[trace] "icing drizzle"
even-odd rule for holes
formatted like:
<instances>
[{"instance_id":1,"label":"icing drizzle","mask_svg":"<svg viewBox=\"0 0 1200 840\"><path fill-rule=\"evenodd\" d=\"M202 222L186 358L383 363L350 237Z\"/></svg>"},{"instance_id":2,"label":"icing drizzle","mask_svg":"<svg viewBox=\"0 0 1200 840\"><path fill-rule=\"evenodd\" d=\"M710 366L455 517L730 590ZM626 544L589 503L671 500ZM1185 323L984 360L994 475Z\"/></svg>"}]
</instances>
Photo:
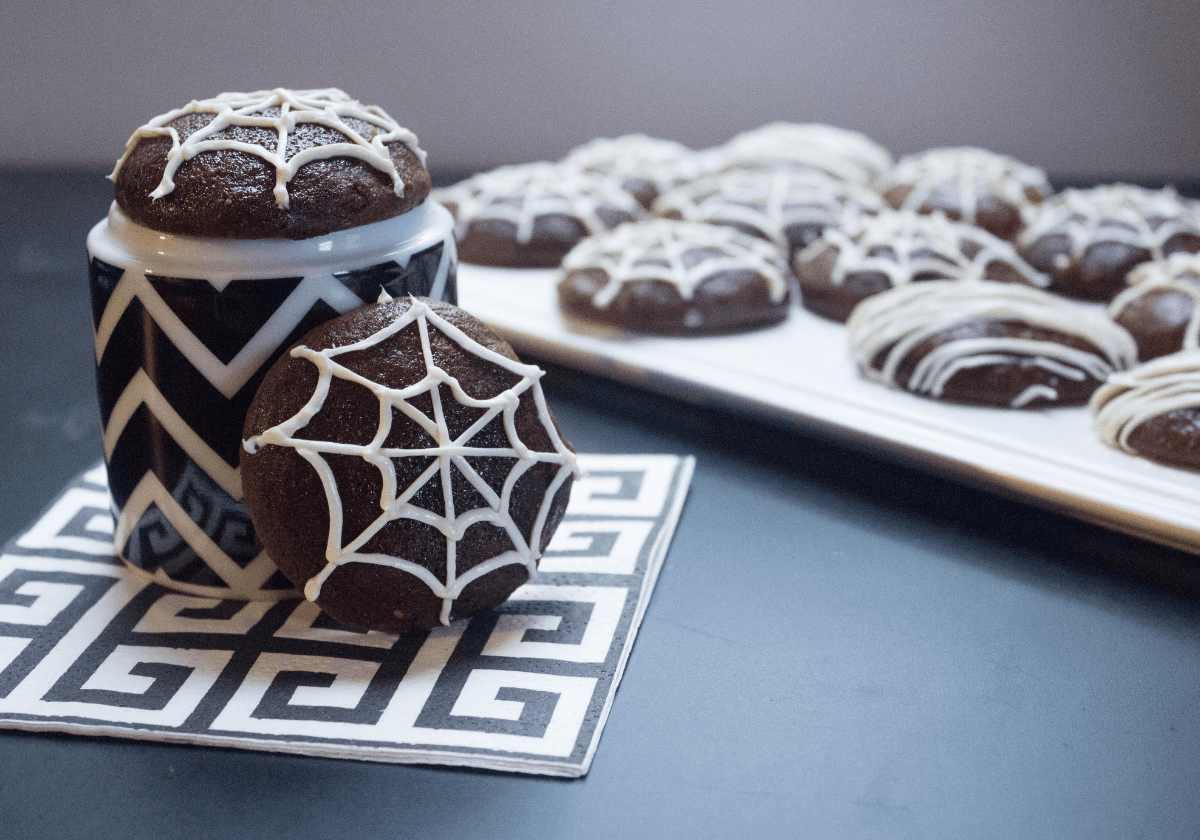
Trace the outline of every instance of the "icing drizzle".
<instances>
[{"instance_id":1,"label":"icing drizzle","mask_svg":"<svg viewBox=\"0 0 1200 840\"><path fill-rule=\"evenodd\" d=\"M931 273L950 279L984 281L989 264L996 262L1009 266L1029 285L1045 288L1050 284L1049 278L1029 265L1017 252L1012 244L980 228L951 221L941 212L925 215L903 210L881 212L875 215L846 213L838 226L826 228L821 237L795 256L798 264L810 263L832 247L837 251L830 277L832 285L842 285L848 274L858 272L878 272L887 276L893 288L909 283L914 276Z\"/></svg>"},{"instance_id":2,"label":"icing drizzle","mask_svg":"<svg viewBox=\"0 0 1200 840\"><path fill-rule=\"evenodd\" d=\"M150 194L155 200L171 193L175 187L173 176L183 162L207 151L234 150L256 155L276 168L276 184L273 190L277 206L287 209L289 202L287 185L300 167L314 160L336 157L351 157L363 161L391 177L396 195L403 196L404 185L385 144L389 142L403 142L425 163L426 153L419 147L416 135L399 125L379 107L363 105L338 89L292 90L278 88L247 93L227 92L210 99L194 100L185 106L157 117L135 131L109 177L115 181L122 166L139 142L146 137L170 136L172 143L160 185ZM298 123L319 124L346 135L348 141L310 147L286 158L289 134ZM243 126L273 130L279 138L275 148L213 136L231 126ZM213 114L212 120L184 140L170 123L183 116L195 113ZM369 141L344 121L344 117L360 120L381 129ZM268 115L263 112L278 108L278 115Z\"/></svg>"},{"instance_id":3,"label":"icing drizzle","mask_svg":"<svg viewBox=\"0 0 1200 840\"><path fill-rule=\"evenodd\" d=\"M1140 454L1130 443L1130 437L1141 424L1153 418L1179 409L1200 407L1200 350L1192 349L1160 357L1128 371L1114 374L1093 395L1089 403L1098 436L1108 445L1134 455Z\"/></svg>"},{"instance_id":4,"label":"icing drizzle","mask_svg":"<svg viewBox=\"0 0 1200 840\"><path fill-rule=\"evenodd\" d=\"M266 444L293 448L316 469L327 496L330 527L325 553L327 565L306 583L303 590L308 599L316 602L324 583L336 568L349 563L379 564L404 571L422 580L443 603L441 622L448 625L453 602L468 583L506 564L523 564L533 578L544 526L554 495L568 477L580 475L576 457L558 435L539 384L543 371L535 366L515 362L479 344L419 299L409 298L409 308L391 324L355 344L316 351L302 345L292 349L291 356L309 360L318 368L319 380L312 398L291 418L242 443L251 455ZM368 388L380 402L380 424L372 441L365 445L303 439L294 436L322 409L334 376ZM338 355L369 349L414 323L418 328L427 376L406 388L392 388L360 376L335 361ZM345 541L341 497L332 471L324 454L357 455L376 467L382 476L381 515L360 534ZM447 538L447 579L439 581L426 567L401 557L359 550L388 523L396 519L412 519L435 527ZM436 329L467 352L522 378L518 383L491 398L477 399L468 394L457 380L435 363L429 339L429 330ZM537 462L560 465L540 505L530 540L526 543L509 510L511 492L520 477ZM456 568L456 545L471 524L489 522L504 530L515 548L477 565L459 577ZM534 400L540 421L553 444L552 452L535 452L519 439L515 426L515 412L524 395ZM393 408L420 426L436 445L412 450L383 447L392 423ZM458 404L484 409L482 416L457 438L451 438L441 406L443 389L448 389ZM507 458L515 461L498 495L468 462L467 458ZM453 498L452 465L487 502L488 507L456 512ZM444 516L408 502L433 477L440 476L445 508ZM393 458L433 457L431 465L407 487L399 488ZM499 448L471 447L471 439L497 417L502 417L510 446ZM414 406L408 400L426 393L433 402L433 418Z\"/></svg>"},{"instance_id":5,"label":"icing drizzle","mask_svg":"<svg viewBox=\"0 0 1200 840\"><path fill-rule=\"evenodd\" d=\"M929 150L902 158L882 179L878 189L884 193L896 187L911 187L898 209L916 210L936 197L949 195L962 213L964 223L975 224L979 201L986 196L993 196L1019 209L1038 203L1029 194L1045 198L1053 191L1044 172L1010 157L979 148L967 147L953 147Z\"/></svg>"},{"instance_id":6,"label":"icing drizzle","mask_svg":"<svg viewBox=\"0 0 1200 840\"><path fill-rule=\"evenodd\" d=\"M1132 367L1136 359L1136 347L1130 335L1098 311L1022 285L982 281L933 281L916 283L873 296L857 306L846 324L851 356L868 379L930 397L940 398L948 381L959 371L982 366L1004 364L1029 364L1078 382L1090 377L1103 382L1111 373ZM1100 352L1093 353L1056 342L1015 337L981 337L947 341L934 348L920 360L906 382L898 381L898 371L906 356L917 346L956 325L978 319L1016 321L1084 339ZM1034 384L1015 397L1010 406L1021 408L1038 399L1053 401L1058 394L1048 385ZM886 350L882 365L875 367L877 356Z\"/></svg>"},{"instance_id":7,"label":"icing drizzle","mask_svg":"<svg viewBox=\"0 0 1200 840\"><path fill-rule=\"evenodd\" d=\"M591 301L596 308L604 308L615 299L624 283L645 280L659 280L672 284L684 300L692 299L697 285L720 272L754 270L766 281L772 302L781 302L787 293L788 272L781 254L771 243L730 228L668 219L655 219L622 225L609 232L584 239L564 257L563 271L600 267L609 281L595 292Z\"/></svg>"},{"instance_id":8,"label":"icing drizzle","mask_svg":"<svg viewBox=\"0 0 1200 840\"><path fill-rule=\"evenodd\" d=\"M837 180L815 170L778 168L771 170L731 170L683 185L660 197L653 206L654 212L662 216L675 211L685 220L712 223L740 224L762 232L780 249L790 249L785 229L798 225L832 226L847 211L875 213L887 206L875 191L853 183Z\"/></svg>"},{"instance_id":9,"label":"icing drizzle","mask_svg":"<svg viewBox=\"0 0 1200 840\"><path fill-rule=\"evenodd\" d=\"M1172 237L1180 233L1200 234L1200 211L1195 203L1180 198L1171 187L1153 190L1126 184L1115 184L1086 189L1068 189L1029 209L1026 228L1017 240L1023 251L1029 248L1040 238L1048 236L1066 236L1070 246L1061 269L1072 261L1079 261L1090 244L1101 242L1119 243L1150 251L1152 259L1164 259L1163 245Z\"/></svg>"}]
</instances>

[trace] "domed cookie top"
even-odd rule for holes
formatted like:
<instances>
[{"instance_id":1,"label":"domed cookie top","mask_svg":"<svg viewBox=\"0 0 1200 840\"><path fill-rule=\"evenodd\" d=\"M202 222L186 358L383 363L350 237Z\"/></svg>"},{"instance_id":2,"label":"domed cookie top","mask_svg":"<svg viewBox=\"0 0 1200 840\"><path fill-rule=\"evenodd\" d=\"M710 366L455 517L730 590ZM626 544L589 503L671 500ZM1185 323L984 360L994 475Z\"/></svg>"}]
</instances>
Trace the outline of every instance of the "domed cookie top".
<instances>
[{"instance_id":1,"label":"domed cookie top","mask_svg":"<svg viewBox=\"0 0 1200 840\"><path fill-rule=\"evenodd\" d=\"M1129 335L1099 312L1037 289L1014 284L979 281L935 281L896 288L862 302L847 323L850 354L867 379L927 397L982 406L1021 408L1036 406L1083 404L1111 373L1131 367L1135 360L1135 347Z\"/></svg>"},{"instance_id":2,"label":"domed cookie top","mask_svg":"<svg viewBox=\"0 0 1200 840\"><path fill-rule=\"evenodd\" d=\"M1029 214L1028 225L1018 239L1018 248L1030 263L1051 276L1053 290L1069 296L1107 302L1125 286L1126 276L1135 265L1179 251L1200 252L1200 211L1196 202L1180 198L1172 189L1152 190L1123 183L1081 190L1069 189L1048 199Z\"/></svg>"},{"instance_id":3,"label":"domed cookie top","mask_svg":"<svg viewBox=\"0 0 1200 840\"><path fill-rule=\"evenodd\" d=\"M647 215L634 196L605 177L571 167L539 162L502 167L481 173L452 186L434 192L435 199L446 206L455 216L459 259L464 262L505 267L557 267L569 249L585 237Z\"/></svg>"},{"instance_id":4,"label":"domed cookie top","mask_svg":"<svg viewBox=\"0 0 1200 840\"><path fill-rule=\"evenodd\" d=\"M1049 279L1028 265L1017 253L1012 244L974 226L950 221L943 214L921 215L909 211L888 211L872 215L845 216L838 226L826 228L821 237L795 256L793 263L804 307L826 318L844 322L859 302L880 292L916 281L941 280L989 280L1045 287Z\"/></svg>"},{"instance_id":5,"label":"domed cookie top","mask_svg":"<svg viewBox=\"0 0 1200 840\"><path fill-rule=\"evenodd\" d=\"M891 154L884 148L859 132L827 125L812 123L802 124L775 122L737 135L714 152L718 168L757 168L787 165L818 170L838 179L869 186L893 164Z\"/></svg>"},{"instance_id":6,"label":"domed cookie top","mask_svg":"<svg viewBox=\"0 0 1200 840\"><path fill-rule=\"evenodd\" d=\"M228 94L194 102L156 118L134 132L112 173L118 206L137 224L166 233L245 239L277 238L304 239L396 217L422 203L430 189L430 180L416 136L396 123L381 108L364 106L338 89L292 91L282 89Z\"/></svg>"},{"instance_id":7,"label":"domed cookie top","mask_svg":"<svg viewBox=\"0 0 1200 840\"><path fill-rule=\"evenodd\" d=\"M951 219L979 226L1004 239L1014 240L1022 227L1022 213L1026 208L1041 202L1053 192L1044 171L1009 157L979 148L954 147L929 150L902 158L880 181L879 190L892 207L923 213L942 211Z\"/></svg>"},{"instance_id":8,"label":"domed cookie top","mask_svg":"<svg viewBox=\"0 0 1200 840\"><path fill-rule=\"evenodd\" d=\"M777 322L786 317L789 303L788 272L783 257L772 244L730 228L665 219L626 224L610 232L585 239L563 259L564 277L558 287L561 308L569 314L635 331L669 334L731 332Z\"/></svg>"},{"instance_id":9,"label":"domed cookie top","mask_svg":"<svg viewBox=\"0 0 1200 840\"><path fill-rule=\"evenodd\" d=\"M729 226L768 240L789 255L809 244L847 212L877 212L886 206L878 193L866 187L832 178L823 173L784 167L771 170L731 170L683 185L659 198L652 209L660 216Z\"/></svg>"},{"instance_id":10,"label":"domed cookie top","mask_svg":"<svg viewBox=\"0 0 1200 840\"><path fill-rule=\"evenodd\" d=\"M1200 350L1194 349L1164 356L1130 370L1110 376L1106 384L1095 392L1089 404L1099 438L1108 445L1126 452L1173 466L1200 469Z\"/></svg>"},{"instance_id":11,"label":"domed cookie top","mask_svg":"<svg viewBox=\"0 0 1200 840\"><path fill-rule=\"evenodd\" d=\"M1144 361L1184 349L1200 348L1200 255L1186 252L1177 252L1162 260L1141 263L1128 274L1129 286L1115 297L1108 306L1109 315L1132 334L1138 345L1139 358Z\"/></svg>"},{"instance_id":12,"label":"domed cookie top","mask_svg":"<svg viewBox=\"0 0 1200 840\"><path fill-rule=\"evenodd\" d=\"M247 414L241 467L245 497L261 542L280 570L335 620L347 626L401 632L432 627L500 603L529 577L564 513L577 459L559 434L539 386L540 369L519 362L509 346L477 320L448 303L414 298L361 307L316 328L270 369Z\"/></svg>"},{"instance_id":13,"label":"domed cookie top","mask_svg":"<svg viewBox=\"0 0 1200 840\"><path fill-rule=\"evenodd\" d=\"M650 137L643 134L633 134L612 138L597 138L573 149L561 162L565 166L576 167L592 173L607 176L636 197L643 207L648 209L656 197L680 184L701 176L706 171L701 156L687 147L674 141Z\"/></svg>"}]
</instances>

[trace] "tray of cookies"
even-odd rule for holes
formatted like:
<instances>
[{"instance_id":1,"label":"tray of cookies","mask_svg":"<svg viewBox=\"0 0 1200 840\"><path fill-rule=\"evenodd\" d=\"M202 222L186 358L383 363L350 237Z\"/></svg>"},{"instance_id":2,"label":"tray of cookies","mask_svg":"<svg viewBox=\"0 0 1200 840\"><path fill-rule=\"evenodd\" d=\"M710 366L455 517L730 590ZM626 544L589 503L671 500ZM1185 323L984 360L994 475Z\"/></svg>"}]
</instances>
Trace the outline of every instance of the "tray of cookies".
<instances>
[{"instance_id":1,"label":"tray of cookies","mask_svg":"<svg viewBox=\"0 0 1200 840\"><path fill-rule=\"evenodd\" d=\"M455 217L460 240L481 230L527 242L556 237L564 257L552 268L476 251L458 265L460 303L525 353L689 401L719 405L855 442L953 478L1194 553L1200 553L1200 381L1197 348L1200 316L1200 203L1164 190L1117 184L1054 193L1041 170L983 149L936 149L898 161L860 134L827 126L774 124L738 136L722 147L693 153L690 178L673 177L632 221L522 196L490 197L496 209ZM558 161L560 187L574 177L653 184L666 152L638 137L604 141L608 155L586 167ZM433 194L452 208L455 186Z\"/></svg>"}]
</instances>

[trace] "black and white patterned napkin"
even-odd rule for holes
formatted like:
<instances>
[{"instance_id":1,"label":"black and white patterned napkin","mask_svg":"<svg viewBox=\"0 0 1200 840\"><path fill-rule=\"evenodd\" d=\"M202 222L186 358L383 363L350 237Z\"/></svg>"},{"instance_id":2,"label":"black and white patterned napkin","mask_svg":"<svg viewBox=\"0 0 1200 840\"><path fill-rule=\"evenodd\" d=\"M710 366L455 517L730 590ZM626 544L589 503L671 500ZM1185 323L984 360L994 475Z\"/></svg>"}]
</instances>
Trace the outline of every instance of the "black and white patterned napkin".
<instances>
[{"instance_id":1,"label":"black and white patterned napkin","mask_svg":"<svg viewBox=\"0 0 1200 840\"><path fill-rule=\"evenodd\" d=\"M170 591L126 568L111 552L112 520L103 464L79 476L31 527L7 544L0 559L0 727L134 738L390 762L439 764L571 777L586 774L682 508L694 464L693 458L668 455L580 456L588 476L576 482L565 519L550 545L537 577L499 608L432 632L402 636L341 630L306 601L252 602L203 598Z\"/></svg>"}]
</instances>

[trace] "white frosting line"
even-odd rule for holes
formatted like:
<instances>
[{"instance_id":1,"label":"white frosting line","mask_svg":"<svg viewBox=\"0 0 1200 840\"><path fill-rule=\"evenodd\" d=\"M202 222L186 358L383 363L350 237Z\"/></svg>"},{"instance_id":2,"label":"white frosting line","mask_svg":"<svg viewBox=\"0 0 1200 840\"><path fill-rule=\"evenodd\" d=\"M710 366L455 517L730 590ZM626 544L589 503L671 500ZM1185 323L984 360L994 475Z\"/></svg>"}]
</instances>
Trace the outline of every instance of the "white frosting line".
<instances>
[{"instance_id":1,"label":"white frosting line","mask_svg":"<svg viewBox=\"0 0 1200 840\"><path fill-rule=\"evenodd\" d=\"M214 98L191 102L186 106L156 117L135 131L109 177L114 181L125 162L141 140L148 137L167 136L173 141L160 184L150 195L156 200L174 191L173 176L183 162L207 151L234 150L256 155L276 169L275 199L278 206L287 209L289 201L287 185L301 167L314 160L348 156L363 161L391 177L396 195L403 196L404 185L385 144L398 141L407 146L425 163L426 155L412 132L400 126L379 107L363 105L336 88L297 90L277 88L269 91L223 93ZM289 135L299 123L323 125L346 136L348 141L306 148L287 159L286 152ZM273 130L278 138L277 148L270 150L261 145L224 138L208 139L231 126L255 127ZM182 141L176 129L168 124L181 117L195 113L213 114L211 121ZM344 117L360 120L380 129L369 141L344 122ZM265 116L262 112L274 108L280 109L277 116Z\"/></svg>"},{"instance_id":2,"label":"white frosting line","mask_svg":"<svg viewBox=\"0 0 1200 840\"><path fill-rule=\"evenodd\" d=\"M336 568L349 563L372 563L402 570L422 580L443 603L441 621L448 625L453 602L469 582L504 564L525 564L531 578L535 574L544 525L555 494L569 475L579 475L576 457L558 435L540 388L541 369L514 361L476 342L421 301L413 298L407 311L389 325L355 344L318 351L300 345L291 352L294 357L307 359L317 367L319 376L313 395L293 417L244 442L244 449L253 454L264 444L292 447L314 467L325 490L330 523L323 569L304 585L305 596L316 601L323 585ZM368 388L380 402L379 426L371 442L365 446L301 439L294 436L322 409L334 376ZM406 388L391 388L358 375L335 361L337 355L372 348L414 322L419 332L427 376ZM325 454L357 455L378 468L383 480L379 518L347 543L344 537L341 495ZM447 578L441 582L427 569L405 558L359 551L387 524L397 519L413 519L438 529L447 540ZM428 330L434 328L469 353L521 377L515 385L488 399L474 398L464 390L458 380L435 364ZM557 463L558 471L541 502L530 540L526 542L510 512L511 494L519 478L536 463ZM484 521L504 529L515 548L482 563L460 577L456 567L456 545L471 526ZM530 450L516 432L515 415L523 395L531 392L541 424L551 438L552 452ZM429 435L433 446L409 450L382 446L390 431L393 408L413 420ZM442 408L442 386L460 405L485 409L484 415L456 438L451 437ZM498 495L468 462L467 457L502 457L516 461ZM451 465L485 498L488 507L459 512L455 510ZM393 458L430 457L433 462L407 488L398 488ZM442 479L444 515L412 504L409 500L437 474ZM503 420L509 447L471 447L470 440L499 415ZM434 411L431 418L407 401L424 394L429 394Z\"/></svg>"}]
</instances>

